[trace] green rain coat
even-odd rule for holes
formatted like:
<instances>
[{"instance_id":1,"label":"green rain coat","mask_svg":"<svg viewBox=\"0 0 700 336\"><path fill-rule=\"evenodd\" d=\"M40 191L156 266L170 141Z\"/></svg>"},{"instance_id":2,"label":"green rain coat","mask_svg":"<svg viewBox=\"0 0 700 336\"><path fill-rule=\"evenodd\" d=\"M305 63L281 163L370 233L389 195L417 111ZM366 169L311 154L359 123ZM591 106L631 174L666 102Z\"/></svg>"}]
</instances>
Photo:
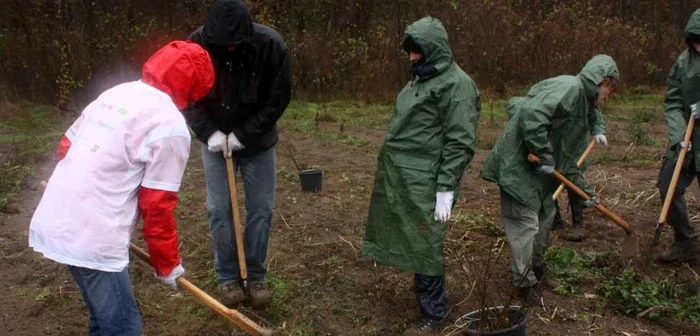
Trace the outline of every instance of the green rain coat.
<instances>
[{"instance_id":1,"label":"green rain coat","mask_svg":"<svg viewBox=\"0 0 700 336\"><path fill-rule=\"evenodd\" d=\"M696 10L691 16L684 30L684 36L689 47L678 58L667 77L667 88L664 103L664 111L668 124L668 150L666 154L667 158L675 161L678 157L679 143L683 141L688 121L691 114L690 105L700 102L700 54L694 51L690 39L694 37L700 40L700 10ZM695 163L695 170L700 173L700 146L693 145L692 151L688 151L683 167L688 168L691 163ZM692 144L700 144L695 139L700 139L700 125L696 124L692 138Z\"/></svg>"},{"instance_id":2,"label":"green rain coat","mask_svg":"<svg viewBox=\"0 0 700 336\"><path fill-rule=\"evenodd\" d=\"M398 96L390 128L380 151L368 218L363 254L379 263L396 267L403 270L433 276L442 275L444 271L443 245L447 224L435 220L436 192L441 191L455 191L455 200L466 167L473 158L480 107L480 93L471 78L454 62L446 31L439 20L428 17L409 25L405 32L422 50L426 65L434 65L434 73L421 77L417 76L402 89Z\"/></svg>"},{"instance_id":3,"label":"green rain coat","mask_svg":"<svg viewBox=\"0 0 700 336\"><path fill-rule=\"evenodd\" d=\"M584 182L580 168L576 166L576 161L587 145L587 133L599 134L606 132L600 111L597 106L598 85L607 77L619 78L618 69L613 59L606 55L597 55L589 61L577 76L564 75L542 81L532 87L525 97L517 97L510 100L507 108L510 118L501 136L483 166L481 174L484 179L497 183L501 189L533 211L538 212L542 205L552 202L551 195L559 184L553 176L537 174L534 169L537 165L529 163L527 159L528 152L538 156L543 164L552 165L569 179L583 189L590 195L594 195L593 189Z\"/></svg>"}]
</instances>

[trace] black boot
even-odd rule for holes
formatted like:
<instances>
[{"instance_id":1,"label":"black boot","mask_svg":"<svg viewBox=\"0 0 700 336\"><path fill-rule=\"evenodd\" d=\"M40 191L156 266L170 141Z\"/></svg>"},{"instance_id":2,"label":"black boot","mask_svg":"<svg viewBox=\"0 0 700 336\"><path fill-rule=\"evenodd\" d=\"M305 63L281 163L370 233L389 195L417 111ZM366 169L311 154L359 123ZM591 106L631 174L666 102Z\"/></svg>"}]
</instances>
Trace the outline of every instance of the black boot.
<instances>
[{"instance_id":1,"label":"black boot","mask_svg":"<svg viewBox=\"0 0 700 336\"><path fill-rule=\"evenodd\" d=\"M681 262L690 262L698 260L698 253L700 252L698 247L698 243L696 239L689 240L680 242L676 241L673 244L670 249L664 252L659 256L659 260L666 263Z\"/></svg>"},{"instance_id":2,"label":"black boot","mask_svg":"<svg viewBox=\"0 0 700 336\"><path fill-rule=\"evenodd\" d=\"M439 327L440 321L424 317L418 322L410 328L404 331L403 336L419 336L434 335L439 331Z\"/></svg>"},{"instance_id":3,"label":"black boot","mask_svg":"<svg viewBox=\"0 0 700 336\"><path fill-rule=\"evenodd\" d=\"M586 232L582 225L575 225L572 227L567 229L561 234L561 238L564 240L574 242L580 242L585 240L586 238Z\"/></svg>"},{"instance_id":4,"label":"black boot","mask_svg":"<svg viewBox=\"0 0 700 336\"><path fill-rule=\"evenodd\" d=\"M543 265L533 266L533 272L537 280L542 284L547 287L551 288L555 288L559 286L559 282L555 280L548 274L546 264L541 264Z\"/></svg>"},{"instance_id":5,"label":"black boot","mask_svg":"<svg viewBox=\"0 0 700 336\"><path fill-rule=\"evenodd\" d=\"M541 305L541 297L538 291L536 286L530 287L517 287L517 297L521 300L523 305L528 307L537 306Z\"/></svg>"},{"instance_id":6,"label":"black boot","mask_svg":"<svg viewBox=\"0 0 700 336\"><path fill-rule=\"evenodd\" d=\"M564 229L565 227L568 223L562 218L557 201L555 201L555 215L554 219L552 223L551 230L557 230Z\"/></svg>"}]
</instances>

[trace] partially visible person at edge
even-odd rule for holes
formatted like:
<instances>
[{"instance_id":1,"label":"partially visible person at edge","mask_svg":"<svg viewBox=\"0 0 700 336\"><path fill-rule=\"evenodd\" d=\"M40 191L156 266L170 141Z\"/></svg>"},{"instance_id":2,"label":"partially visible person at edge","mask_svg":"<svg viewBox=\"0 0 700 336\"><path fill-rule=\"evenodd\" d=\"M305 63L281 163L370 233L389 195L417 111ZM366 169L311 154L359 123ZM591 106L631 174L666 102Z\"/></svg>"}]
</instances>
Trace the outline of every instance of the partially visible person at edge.
<instances>
[{"instance_id":1,"label":"partially visible person at edge","mask_svg":"<svg viewBox=\"0 0 700 336\"><path fill-rule=\"evenodd\" d=\"M389 265L414 273L414 289L423 318L412 328L406 331L406 335L428 333L435 330L448 313L444 272L444 239L448 221L457 198L465 169L474 156L476 134L480 109L480 94L474 82L455 62L448 40L447 33L440 20L428 16L406 27L403 46L413 64L413 79L399 93L389 131L380 152L367 223L363 254L381 264Z\"/></svg>"},{"instance_id":2,"label":"partially visible person at edge","mask_svg":"<svg viewBox=\"0 0 700 336\"><path fill-rule=\"evenodd\" d=\"M143 218L143 235L157 279L176 289L176 279L185 273L179 253L174 211L178 202L177 194L189 155L191 139L185 120L179 111L208 93L214 83L214 73L210 58L205 50L191 42L175 41L160 49L143 66L141 80L118 85L104 92L86 108L61 139L58 151L58 162L30 224L28 245L47 258L66 265L78 285L89 314L89 335L139 335L141 331L141 318L130 282L128 269L130 237L140 213Z\"/></svg>"},{"instance_id":3,"label":"partially visible person at edge","mask_svg":"<svg viewBox=\"0 0 700 336\"><path fill-rule=\"evenodd\" d=\"M601 116L598 106L610 95L619 79L618 69L613 59L606 55L598 55L589 60L577 76L564 75L545 80L533 86L525 96L511 99L507 107L510 118L501 136L482 167L481 174L484 179L498 184L501 196L501 218L512 253L511 263L514 283L519 297L527 304L535 304L540 301L536 286L539 282L546 281L544 256L555 211L552 196L559 183L552 175L553 170L557 170L592 197L585 204L589 206L597 203L594 191L583 179L580 167L575 164L587 145L587 135L595 125L599 125ZM539 165L528 162L528 154L535 154L540 160Z\"/></svg>"},{"instance_id":4,"label":"partially visible person at edge","mask_svg":"<svg viewBox=\"0 0 700 336\"><path fill-rule=\"evenodd\" d=\"M191 35L190 39L199 44L211 54L216 74L216 82L210 94L191 106L185 115L191 128L202 143L202 157L206 182L208 217L214 255L214 267L218 277L220 295L224 304L231 306L245 301L248 293L252 305L262 305L270 300L270 293L264 284L266 272L265 263L272 220L276 178L276 157L275 146L278 140L276 123L287 107L291 96L290 63L287 47L279 33L269 27L254 23L246 6L240 0L216 0L208 12L206 22ZM233 152L236 170L241 172L245 194L246 215L244 241L250 292L246 293L242 288L232 226L232 211L228 187L225 161L222 152Z\"/></svg>"},{"instance_id":5,"label":"partially visible person at edge","mask_svg":"<svg viewBox=\"0 0 700 336\"><path fill-rule=\"evenodd\" d=\"M669 263L674 262L687 262L698 261L698 256L700 252L698 241L698 230L694 222L689 219L685 194L687 188L700 173L700 146L695 146L695 140L700 132L700 127L697 122L690 141L687 145L684 138L689 118L700 119L699 113L691 113L690 105L700 102L700 10L696 10L691 16L684 29L684 37L688 48L679 55L667 78L667 88L663 105L668 124L668 149L664 157L657 184L663 202L670 185L680 149L687 146L688 149L676 187L673 200L668 212L667 221L674 231L674 240L670 249L662 253L659 257L660 261Z\"/></svg>"}]
</instances>

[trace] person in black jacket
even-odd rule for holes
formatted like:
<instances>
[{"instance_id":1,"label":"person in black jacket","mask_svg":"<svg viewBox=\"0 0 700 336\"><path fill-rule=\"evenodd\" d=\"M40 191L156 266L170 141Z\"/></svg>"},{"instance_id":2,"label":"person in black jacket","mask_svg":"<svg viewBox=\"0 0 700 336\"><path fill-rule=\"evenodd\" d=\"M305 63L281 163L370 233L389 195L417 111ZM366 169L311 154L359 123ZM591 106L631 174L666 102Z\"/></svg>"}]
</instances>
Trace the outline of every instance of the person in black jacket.
<instances>
[{"instance_id":1,"label":"person in black jacket","mask_svg":"<svg viewBox=\"0 0 700 336\"><path fill-rule=\"evenodd\" d=\"M278 140L276 123L288 105L291 93L290 65L287 47L281 35L270 27L254 23L246 6L239 0L216 0L208 12L205 24L190 35L190 39L200 45L210 53L216 74L215 84L209 95L190 106L185 113L189 125L202 143L202 154L207 190L207 209L215 260L214 266L217 273L224 305L232 305L245 301L246 295L241 286L236 250L233 237L231 207L224 156L220 152L233 152L236 168L241 171L245 191L246 221L244 241L250 287L250 299L254 305L269 302L270 294L264 284L266 269L264 265L273 212L276 172L276 157L275 146Z\"/></svg>"}]
</instances>

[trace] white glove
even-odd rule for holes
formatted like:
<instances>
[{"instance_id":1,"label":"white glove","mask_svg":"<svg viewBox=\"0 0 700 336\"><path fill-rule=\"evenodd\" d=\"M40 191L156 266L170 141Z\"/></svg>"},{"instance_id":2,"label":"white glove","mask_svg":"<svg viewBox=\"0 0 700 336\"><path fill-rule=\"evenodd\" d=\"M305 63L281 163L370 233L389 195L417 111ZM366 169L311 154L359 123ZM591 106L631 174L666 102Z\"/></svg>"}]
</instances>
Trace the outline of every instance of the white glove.
<instances>
[{"instance_id":1,"label":"white glove","mask_svg":"<svg viewBox=\"0 0 700 336\"><path fill-rule=\"evenodd\" d=\"M185 274L185 270L181 264L179 264L171 271L169 275L161 276L158 275L154 273L155 277L161 282L166 285L172 287L172 288L177 290L177 284L176 279Z\"/></svg>"},{"instance_id":2,"label":"white glove","mask_svg":"<svg viewBox=\"0 0 700 336\"><path fill-rule=\"evenodd\" d=\"M212 134L209 138L207 142L208 146L208 150L212 152L220 152L225 151L227 146L227 142L226 135L218 130Z\"/></svg>"},{"instance_id":3,"label":"white glove","mask_svg":"<svg viewBox=\"0 0 700 336\"><path fill-rule=\"evenodd\" d=\"M245 148L244 147L240 141L237 138L233 132L229 133L227 142L228 146L228 151L231 152L238 150Z\"/></svg>"},{"instance_id":4,"label":"white glove","mask_svg":"<svg viewBox=\"0 0 700 336\"><path fill-rule=\"evenodd\" d=\"M691 151L693 146L692 147L692 142L688 142L687 145L688 148L686 149L689 151ZM681 148L685 148L686 147L686 143L683 141L682 140L679 144Z\"/></svg>"},{"instance_id":5,"label":"white glove","mask_svg":"<svg viewBox=\"0 0 700 336\"><path fill-rule=\"evenodd\" d=\"M435 220L438 220L442 222L445 222L451 218L451 211L453 203L454 193L452 190L447 192L437 192L436 197Z\"/></svg>"},{"instance_id":6,"label":"white glove","mask_svg":"<svg viewBox=\"0 0 700 336\"><path fill-rule=\"evenodd\" d=\"M550 165L540 165L536 167L535 170L540 173L549 175L553 174L554 168L554 166Z\"/></svg>"},{"instance_id":7,"label":"white glove","mask_svg":"<svg viewBox=\"0 0 700 336\"><path fill-rule=\"evenodd\" d=\"M605 146L609 145L606 137L604 134L595 134L594 137L595 142L599 144L603 144Z\"/></svg>"},{"instance_id":8,"label":"white glove","mask_svg":"<svg viewBox=\"0 0 700 336\"><path fill-rule=\"evenodd\" d=\"M597 205L600 203L597 197L596 196L592 196L594 197L591 197L583 203L585 207L589 207Z\"/></svg>"}]
</instances>

